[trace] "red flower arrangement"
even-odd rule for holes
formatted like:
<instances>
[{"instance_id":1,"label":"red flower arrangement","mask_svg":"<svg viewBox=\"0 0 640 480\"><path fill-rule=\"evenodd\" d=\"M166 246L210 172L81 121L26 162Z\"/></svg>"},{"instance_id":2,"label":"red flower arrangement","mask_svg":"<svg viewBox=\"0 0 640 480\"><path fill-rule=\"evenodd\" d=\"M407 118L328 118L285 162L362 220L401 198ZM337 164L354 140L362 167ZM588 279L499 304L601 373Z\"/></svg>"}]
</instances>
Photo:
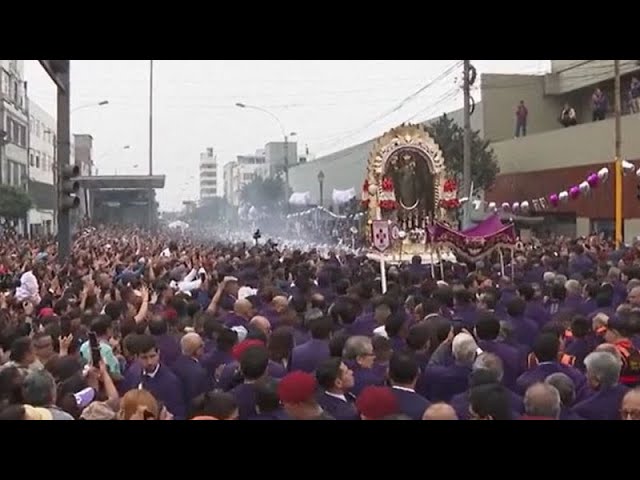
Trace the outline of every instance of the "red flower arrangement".
<instances>
[{"instance_id":1,"label":"red flower arrangement","mask_svg":"<svg viewBox=\"0 0 640 480\"><path fill-rule=\"evenodd\" d=\"M456 209L460 207L460 201L456 198L453 198L449 199L442 199L438 202L440 207L445 209L450 210Z\"/></svg>"},{"instance_id":2,"label":"red flower arrangement","mask_svg":"<svg viewBox=\"0 0 640 480\"><path fill-rule=\"evenodd\" d=\"M389 192L394 190L393 180L389 177L385 177L382 182L382 187L383 191Z\"/></svg>"},{"instance_id":3,"label":"red flower arrangement","mask_svg":"<svg viewBox=\"0 0 640 480\"><path fill-rule=\"evenodd\" d=\"M449 192L447 193L455 192L457 189L457 185L454 179L447 179L444 184L443 189L444 192Z\"/></svg>"},{"instance_id":4,"label":"red flower arrangement","mask_svg":"<svg viewBox=\"0 0 640 480\"><path fill-rule=\"evenodd\" d=\"M367 208L369 204L369 184L368 179L365 179L362 189L362 197L361 204L363 208Z\"/></svg>"},{"instance_id":5,"label":"red flower arrangement","mask_svg":"<svg viewBox=\"0 0 640 480\"><path fill-rule=\"evenodd\" d=\"M383 200L379 202L379 205L382 210L392 210L396 209L397 205L395 201L393 200Z\"/></svg>"}]
</instances>

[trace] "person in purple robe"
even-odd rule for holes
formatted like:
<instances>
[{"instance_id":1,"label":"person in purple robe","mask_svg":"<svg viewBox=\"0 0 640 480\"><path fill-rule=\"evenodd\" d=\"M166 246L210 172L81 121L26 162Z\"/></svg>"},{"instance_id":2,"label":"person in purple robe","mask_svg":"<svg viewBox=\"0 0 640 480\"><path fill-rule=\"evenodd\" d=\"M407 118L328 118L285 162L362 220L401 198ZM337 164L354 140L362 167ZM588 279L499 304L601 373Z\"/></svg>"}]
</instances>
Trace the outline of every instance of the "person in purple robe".
<instances>
[{"instance_id":1,"label":"person in purple robe","mask_svg":"<svg viewBox=\"0 0 640 480\"><path fill-rule=\"evenodd\" d=\"M160 402L165 405L168 411L177 419L186 419L187 405L183 393L182 384L170 368L161 363L157 346L154 337L150 335L141 335L137 341L138 355L138 363L129 368L125 376L119 385L119 390L122 396L128 391L134 389L146 389Z\"/></svg>"},{"instance_id":2,"label":"person in purple robe","mask_svg":"<svg viewBox=\"0 0 640 480\"><path fill-rule=\"evenodd\" d=\"M183 336L180 343L182 353L173 364L171 368L182 384L183 388L183 396L188 406L196 397L212 389L214 384L214 378L200 362L203 354L204 344L200 336L194 332L190 332Z\"/></svg>"},{"instance_id":3,"label":"person in purple robe","mask_svg":"<svg viewBox=\"0 0 640 480\"><path fill-rule=\"evenodd\" d=\"M573 411L581 417L587 420L618 420L620 416L620 410L623 398L629 390L628 387L619 383L622 364L619 358L607 352L593 352L586 357L584 361L586 368L587 378L590 386L595 393L574 406Z\"/></svg>"},{"instance_id":4,"label":"person in purple robe","mask_svg":"<svg viewBox=\"0 0 640 480\"><path fill-rule=\"evenodd\" d=\"M520 297L524 299L526 303L525 316L532 319L541 327L550 320L550 316L544 307L544 305L541 299L537 298L535 290L530 284L522 284L518 290Z\"/></svg>"},{"instance_id":5,"label":"person in purple robe","mask_svg":"<svg viewBox=\"0 0 640 480\"><path fill-rule=\"evenodd\" d=\"M526 316L526 303L522 298L514 297L507 305L508 322L513 326L514 340L519 344L531 347L538 333L539 328L535 321Z\"/></svg>"},{"instance_id":6,"label":"person in purple robe","mask_svg":"<svg viewBox=\"0 0 640 480\"><path fill-rule=\"evenodd\" d=\"M180 355L181 353L179 342L176 338L168 333L168 325L166 320L160 317L156 317L149 322L149 333L153 336L160 353L160 360L164 365L171 366Z\"/></svg>"},{"instance_id":7,"label":"person in purple robe","mask_svg":"<svg viewBox=\"0 0 640 480\"><path fill-rule=\"evenodd\" d=\"M395 313L388 317L385 323L385 332L391 343L392 351L399 351L406 348L406 337L408 333L408 322L405 316L404 316L399 313Z\"/></svg>"},{"instance_id":8,"label":"person in purple robe","mask_svg":"<svg viewBox=\"0 0 640 480\"><path fill-rule=\"evenodd\" d=\"M560 352L560 340L555 333L541 333L534 343L533 352L537 363L518 377L516 384L516 392L524 394L529 387L535 383L542 382L551 374L559 372L567 374L574 382L579 399L585 394L586 380L584 376L580 371L573 367L559 362Z\"/></svg>"},{"instance_id":9,"label":"person in purple robe","mask_svg":"<svg viewBox=\"0 0 640 480\"><path fill-rule=\"evenodd\" d=\"M495 315L489 312L485 312L479 316L474 330L478 343L479 348L484 351L496 354L502 360L504 367L504 385L508 388L513 388L519 375L523 372L524 366L521 352L516 348L498 340L500 332L500 321Z\"/></svg>"},{"instance_id":10,"label":"person in purple robe","mask_svg":"<svg viewBox=\"0 0 640 480\"><path fill-rule=\"evenodd\" d=\"M464 289L460 289L454 293L454 318L460 320L464 328L471 331L474 327L477 314L477 309L475 303L475 297L471 291Z\"/></svg>"},{"instance_id":11,"label":"person in purple robe","mask_svg":"<svg viewBox=\"0 0 640 480\"><path fill-rule=\"evenodd\" d=\"M330 314L335 324L341 326L341 329L348 335L356 335L354 326L360 308L356 300L343 296L342 297L338 297L330 309Z\"/></svg>"},{"instance_id":12,"label":"person in purple robe","mask_svg":"<svg viewBox=\"0 0 640 480\"><path fill-rule=\"evenodd\" d=\"M319 405L330 415L337 420L358 420L359 416L355 404L356 397L350 392L354 385L354 374L340 358L332 357L322 362L318 367L315 374L319 388L320 389L316 397Z\"/></svg>"},{"instance_id":13,"label":"person in purple robe","mask_svg":"<svg viewBox=\"0 0 640 480\"><path fill-rule=\"evenodd\" d=\"M289 371L291 356L294 345L294 333L292 327L284 326L280 326L273 331L271 335L267 346L269 351L270 359L272 362L280 365L287 371Z\"/></svg>"},{"instance_id":14,"label":"person in purple robe","mask_svg":"<svg viewBox=\"0 0 640 480\"><path fill-rule=\"evenodd\" d=\"M293 371L283 378L278 385L278 395L286 413L294 420L336 420L320 406L316 398L317 390L317 382L314 375L300 371Z\"/></svg>"},{"instance_id":15,"label":"person in purple robe","mask_svg":"<svg viewBox=\"0 0 640 480\"><path fill-rule=\"evenodd\" d=\"M269 360L268 352L265 345L248 345L240 355L240 372L243 382L233 388L230 392L234 397L238 406L240 420L246 420L257 415L255 395L255 383L267 375L267 368Z\"/></svg>"},{"instance_id":16,"label":"person in purple robe","mask_svg":"<svg viewBox=\"0 0 640 480\"><path fill-rule=\"evenodd\" d=\"M247 328L249 323L255 312L253 306L249 300L245 299L239 299L234 303L233 312L228 313L224 318L224 323L227 328L231 328L240 326Z\"/></svg>"},{"instance_id":17,"label":"person in purple robe","mask_svg":"<svg viewBox=\"0 0 640 480\"><path fill-rule=\"evenodd\" d=\"M546 383L539 382L528 387L524 397L524 403L525 413L521 419L524 420L559 420L561 413L561 400L559 392L554 386Z\"/></svg>"},{"instance_id":18,"label":"person in purple robe","mask_svg":"<svg viewBox=\"0 0 640 480\"><path fill-rule=\"evenodd\" d=\"M277 390L278 384L276 380L267 377L261 379L254 384L256 414L247 420L291 420L284 410L279 398Z\"/></svg>"},{"instance_id":19,"label":"person in purple robe","mask_svg":"<svg viewBox=\"0 0 640 480\"><path fill-rule=\"evenodd\" d=\"M365 311L362 314L358 316L350 329L350 333L354 335L362 335L372 337L375 329L376 328L385 324L386 320L392 315L391 307L386 303L379 303L372 312Z\"/></svg>"},{"instance_id":20,"label":"person in purple robe","mask_svg":"<svg viewBox=\"0 0 640 480\"><path fill-rule=\"evenodd\" d=\"M311 339L307 342L294 348L292 352L290 371L300 370L308 373L312 373L322 361L330 357L329 346L329 338L333 329L333 324L330 317L322 316L310 322Z\"/></svg>"},{"instance_id":21,"label":"person in purple robe","mask_svg":"<svg viewBox=\"0 0 640 480\"><path fill-rule=\"evenodd\" d=\"M406 340L407 348L414 353L419 365L420 371L423 373L428 364L429 360L428 350L430 338L430 330L429 325L425 322L420 322L410 327Z\"/></svg>"},{"instance_id":22,"label":"person in purple robe","mask_svg":"<svg viewBox=\"0 0 640 480\"><path fill-rule=\"evenodd\" d=\"M451 344L451 348L454 361L453 365L445 366L439 366L435 365L429 366L422 372L418 388L416 390L419 394L433 402L446 402L450 401L452 397L467 390L468 380L472 366L478 353L478 346L473 338L470 334L462 332L455 336Z\"/></svg>"},{"instance_id":23,"label":"person in purple robe","mask_svg":"<svg viewBox=\"0 0 640 480\"><path fill-rule=\"evenodd\" d=\"M597 315L601 313L606 315L611 318L615 314L615 310L613 306L613 296L614 294L612 286L607 284L603 284L599 289L597 294L595 298L596 307L587 317L590 321Z\"/></svg>"},{"instance_id":24,"label":"person in purple robe","mask_svg":"<svg viewBox=\"0 0 640 480\"><path fill-rule=\"evenodd\" d=\"M583 372L585 370L584 361L587 355L593 351L598 344L593 334L590 322L583 315L575 315L571 321L570 336L565 333L565 345L564 352L568 355L575 357L574 366Z\"/></svg>"},{"instance_id":25,"label":"person in purple robe","mask_svg":"<svg viewBox=\"0 0 640 480\"><path fill-rule=\"evenodd\" d=\"M356 398L364 388L370 385L375 385L379 386L383 385L386 377L386 371L382 372L374 367L376 358L373 347L372 341L369 337L363 336L354 336L347 339L344 346L343 355L343 359L346 365L353 373L354 379L354 383L350 391Z\"/></svg>"},{"instance_id":26,"label":"person in purple robe","mask_svg":"<svg viewBox=\"0 0 640 480\"><path fill-rule=\"evenodd\" d=\"M560 396L561 406L559 420L567 421L572 420L585 420L572 410L576 398L575 386L572 380L565 373L555 373L548 376L545 380L546 383L556 388Z\"/></svg>"},{"instance_id":27,"label":"person in purple robe","mask_svg":"<svg viewBox=\"0 0 640 480\"><path fill-rule=\"evenodd\" d=\"M469 396L469 414L471 419L476 420L513 420L513 415L509 399L509 391L502 385L493 383L477 385L470 389Z\"/></svg>"},{"instance_id":28,"label":"person in purple robe","mask_svg":"<svg viewBox=\"0 0 640 480\"><path fill-rule=\"evenodd\" d=\"M212 352L216 349L216 339L224 328L221 322L213 315L205 312L202 327L202 336L204 343L204 355L210 354Z\"/></svg>"},{"instance_id":29,"label":"person in purple robe","mask_svg":"<svg viewBox=\"0 0 640 480\"><path fill-rule=\"evenodd\" d=\"M238 341L238 333L225 327L219 334L216 340L216 348L208 354L203 357L202 364L207 370L217 381L224 366L234 360L232 353L232 350Z\"/></svg>"},{"instance_id":30,"label":"person in purple robe","mask_svg":"<svg viewBox=\"0 0 640 480\"><path fill-rule=\"evenodd\" d=\"M468 381L468 391L455 395L451 398L450 403L461 420L467 420L470 418L469 407L469 399L470 391L473 387L484 384L502 384L504 377L504 369L502 361L497 355L488 352L484 352L479 355L474 362ZM510 407L515 417L519 416L524 412L523 399L512 391L508 389Z\"/></svg>"},{"instance_id":31,"label":"person in purple robe","mask_svg":"<svg viewBox=\"0 0 640 480\"><path fill-rule=\"evenodd\" d=\"M413 420L421 420L426 410L431 404L428 400L416 392L415 388L419 372L418 364L414 355L411 352L400 351L394 352L389 363L389 381L393 393L397 399L399 412L408 416Z\"/></svg>"}]
</instances>

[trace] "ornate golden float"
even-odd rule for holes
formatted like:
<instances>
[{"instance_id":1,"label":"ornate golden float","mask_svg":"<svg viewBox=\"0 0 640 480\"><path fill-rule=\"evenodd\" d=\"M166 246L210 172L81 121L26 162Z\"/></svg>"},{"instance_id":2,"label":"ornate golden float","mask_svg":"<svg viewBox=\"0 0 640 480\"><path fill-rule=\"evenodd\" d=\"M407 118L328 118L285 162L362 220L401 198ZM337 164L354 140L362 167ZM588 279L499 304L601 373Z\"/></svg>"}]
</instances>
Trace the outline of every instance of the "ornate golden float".
<instances>
[{"instance_id":1,"label":"ornate golden float","mask_svg":"<svg viewBox=\"0 0 640 480\"><path fill-rule=\"evenodd\" d=\"M386 247L380 243L372 228L366 229L368 245L377 251L384 250L384 258L389 262L405 261L416 255L421 256L426 263L432 263L440 257L455 261L454 257L448 249L436 251L429 241L429 230L436 221L455 226L455 209L447 202L456 202L455 182L447 180L442 151L434 140L421 125L404 124L389 131L377 140L369 156L366 177L362 190L362 203L366 210L368 226L378 225L385 220L389 226L389 236Z\"/></svg>"}]
</instances>

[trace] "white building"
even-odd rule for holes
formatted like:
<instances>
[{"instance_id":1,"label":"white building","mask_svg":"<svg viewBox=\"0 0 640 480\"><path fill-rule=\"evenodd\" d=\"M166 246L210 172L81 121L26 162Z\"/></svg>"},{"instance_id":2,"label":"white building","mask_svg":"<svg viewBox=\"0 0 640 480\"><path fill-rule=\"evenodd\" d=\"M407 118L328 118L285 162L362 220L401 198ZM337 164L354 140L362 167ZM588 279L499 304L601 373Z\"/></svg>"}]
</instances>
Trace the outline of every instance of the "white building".
<instances>
[{"instance_id":1,"label":"white building","mask_svg":"<svg viewBox=\"0 0 640 480\"><path fill-rule=\"evenodd\" d=\"M30 235L48 234L55 233L56 229L55 209L56 203L55 182L57 137L56 132L56 122L52 115L45 111L31 99L29 99L29 137L28 148L29 164L28 175L29 181L28 190L33 202L33 206L28 215L29 231ZM73 145L70 150L73 156L74 149Z\"/></svg>"},{"instance_id":2,"label":"white building","mask_svg":"<svg viewBox=\"0 0 640 480\"><path fill-rule=\"evenodd\" d=\"M200 183L200 201L209 198L218 196L217 179L217 156L214 154L213 147L208 147L205 152L200 154L200 163L199 167Z\"/></svg>"},{"instance_id":3,"label":"white building","mask_svg":"<svg viewBox=\"0 0 640 480\"><path fill-rule=\"evenodd\" d=\"M0 183L15 186L25 186L27 181L27 146L28 142L27 129L27 113L26 86L24 80L24 60L0 60L0 132L0 140L5 140L0 143Z\"/></svg>"},{"instance_id":4,"label":"white building","mask_svg":"<svg viewBox=\"0 0 640 480\"><path fill-rule=\"evenodd\" d=\"M270 175L269 168L264 150L258 150L254 155L238 155L236 161L225 164L223 172L224 190L224 195L230 204L237 206L240 202L240 192L243 186L251 182L254 178L259 177L265 178Z\"/></svg>"}]
</instances>

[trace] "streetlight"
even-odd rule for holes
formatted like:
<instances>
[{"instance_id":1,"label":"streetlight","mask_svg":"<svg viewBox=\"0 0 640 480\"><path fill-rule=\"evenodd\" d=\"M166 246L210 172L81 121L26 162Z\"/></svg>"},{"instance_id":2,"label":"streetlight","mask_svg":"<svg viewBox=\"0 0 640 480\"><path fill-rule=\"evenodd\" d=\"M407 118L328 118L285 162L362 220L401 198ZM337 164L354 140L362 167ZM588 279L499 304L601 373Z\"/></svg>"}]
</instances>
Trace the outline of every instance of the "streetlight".
<instances>
[{"instance_id":1,"label":"streetlight","mask_svg":"<svg viewBox=\"0 0 640 480\"><path fill-rule=\"evenodd\" d=\"M99 102L82 105L73 109L72 109L70 113L72 113L78 110L93 107L100 106L104 106L109 104L109 100L104 100Z\"/></svg>"},{"instance_id":2,"label":"streetlight","mask_svg":"<svg viewBox=\"0 0 640 480\"><path fill-rule=\"evenodd\" d=\"M319 200L320 206L323 206L323 183L325 178L325 174L322 170L318 173L317 177L319 185Z\"/></svg>"},{"instance_id":3,"label":"streetlight","mask_svg":"<svg viewBox=\"0 0 640 480\"><path fill-rule=\"evenodd\" d=\"M238 101L235 105L240 108L252 109L260 111L272 117L279 125L284 141L284 167L285 175L286 193L285 191L287 209L288 209L289 177L288 143L289 137L297 136L297 132L290 132L287 136L286 130L281 120L272 112L261 107L246 104Z\"/></svg>"}]
</instances>

